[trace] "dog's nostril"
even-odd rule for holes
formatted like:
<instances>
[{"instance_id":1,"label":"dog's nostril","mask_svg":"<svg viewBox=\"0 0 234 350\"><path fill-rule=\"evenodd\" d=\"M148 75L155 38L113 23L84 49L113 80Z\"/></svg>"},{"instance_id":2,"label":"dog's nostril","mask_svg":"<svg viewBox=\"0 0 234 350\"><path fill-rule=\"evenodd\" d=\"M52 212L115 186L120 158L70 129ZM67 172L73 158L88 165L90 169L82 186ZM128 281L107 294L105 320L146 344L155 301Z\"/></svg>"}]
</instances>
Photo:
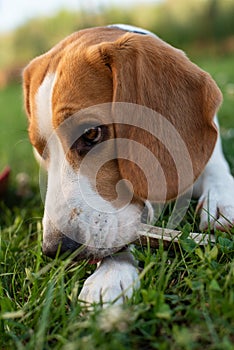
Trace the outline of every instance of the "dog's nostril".
<instances>
[{"instance_id":1,"label":"dog's nostril","mask_svg":"<svg viewBox=\"0 0 234 350\"><path fill-rule=\"evenodd\" d=\"M63 236L62 241L61 249L63 249L63 253L64 252L68 251L73 252L80 247L81 247L81 244L80 244L66 236Z\"/></svg>"},{"instance_id":2,"label":"dog's nostril","mask_svg":"<svg viewBox=\"0 0 234 350\"><path fill-rule=\"evenodd\" d=\"M49 245L44 242L43 244L42 251L46 256L53 258L55 258L57 254L60 256L66 253L69 253L68 254L73 252L81 246L82 245L78 243L69 238L70 237L63 236L59 241L54 244L50 242L50 244Z\"/></svg>"},{"instance_id":3,"label":"dog's nostril","mask_svg":"<svg viewBox=\"0 0 234 350\"><path fill-rule=\"evenodd\" d=\"M43 254L51 258L55 258L58 248L58 246L56 247L51 246L47 246L44 244L43 243L42 250Z\"/></svg>"}]
</instances>

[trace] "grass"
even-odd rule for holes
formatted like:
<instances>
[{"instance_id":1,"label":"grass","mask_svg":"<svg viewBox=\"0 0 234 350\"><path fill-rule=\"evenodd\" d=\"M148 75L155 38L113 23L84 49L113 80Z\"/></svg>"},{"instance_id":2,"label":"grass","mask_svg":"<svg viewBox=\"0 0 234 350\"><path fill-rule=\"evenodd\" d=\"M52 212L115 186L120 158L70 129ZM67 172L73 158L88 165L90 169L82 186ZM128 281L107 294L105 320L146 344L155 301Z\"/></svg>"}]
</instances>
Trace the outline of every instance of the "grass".
<instances>
[{"instance_id":1,"label":"grass","mask_svg":"<svg viewBox=\"0 0 234 350\"><path fill-rule=\"evenodd\" d=\"M26 172L29 174L34 176L34 181L38 170L35 165L27 132L27 120L23 108L23 98L21 90L21 85L15 84L16 85L11 85L0 91L0 111L2 127L0 129L0 170L7 164L11 166L14 176L19 172Z\"/></svg>"},{"instance_id":2,"label":"grass","mask_svg":"<svg viewBox=\"0 0 234 350\"><path fill-rule=\"evenodd\" d=\"M165 349L184 350L202 349L233 349L234 337L234 238L229 234L217 233L218 239L215 245L200 248L187 238L187 231L199 229L192 204L181 226L184 236L179 247L172 244L166 250L161 243L159 249L136 248L134 253L145 273L141 279L141 287L123 307L104 310L97 306L90 312L86 311L83 304L77 301L77 297L84 281L93 271L94 267L85 263L78 265L72 263L70 258L63 260L56 259L52 261L41 254L42 231L41 224L43 209L37 183L37 167L33 159L26 131L26 120L23 116L20 85L13 85L0 92L1 127L0 132L1 168L8 163L12 168L12 177L8 195L0 204L0 349L61 349L65 350L110 349ZM225 152L233 172L234 168L234 94L233 90L234 72L232 58L224 58L194 59L203 67L212 73L224 93L224 104L220 112L220 120ZM23 171L31 175L30 183L32 194L30 198L22 198L16 195L17 187L14 175ZM160 221L167 220L168 213L166 211Z\"/></svg>"}]
</instances>

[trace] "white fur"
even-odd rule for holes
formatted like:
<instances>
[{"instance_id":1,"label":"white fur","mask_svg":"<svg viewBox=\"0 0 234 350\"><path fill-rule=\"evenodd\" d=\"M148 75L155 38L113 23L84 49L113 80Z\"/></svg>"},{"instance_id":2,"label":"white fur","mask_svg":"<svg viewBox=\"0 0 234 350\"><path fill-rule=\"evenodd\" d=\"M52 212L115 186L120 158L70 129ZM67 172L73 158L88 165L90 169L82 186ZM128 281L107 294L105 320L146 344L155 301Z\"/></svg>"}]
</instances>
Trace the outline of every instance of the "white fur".
<instances>
[{"instance_id":1,"label":"white fur","mask_svg":"<svg viewBox=\"0 0 234 350\"><path fill-rule=\"evenodd\" d=\"M136 27L131 25L121 24L113 24L115 25L110 25L107 27L116 27L126 31L129 32L137 33L142 34L149 35L154 37L159 38L157 35L147 30L140 27ZM181 50L174 47L174 50L180 51L179 52L184 54L185 53ZM164 42L164 46L165 45L171 46L168 43Z\"/></svg>"},{"instance_id":2,"label":"white fur","mask_svg":"<svg viewBox=\"0 0 234 350\"><path fill-rule=\"evenodd\" d=\"M140 35L142 33L147 34L152 36L156 36L156 35L149 31L145 29L139 27L131 26L133 25L119 24L113 24L115 25L110 25L107 27L116 27L129 32L139 32Z\"/></svg>"},{"instance_id":3,"label":"white fur","mask_svg":"<svg viewBox=\"0 0 234 350\"><path fill-rule=\"evenodd\" d=\"M56 74L54 73L48 73L40 86L35 97L36 105L36 111L38 118L37 117L38 122L38 126L40 133L40 135L46 139L48 139L50 136L53 130L52 123L52 99L53 87L55 83L56 79Z\"/></svg>"},{"instance_id":4,"label":"white fur","mask_svg":"<svg viewBox=\"0 0 234 350\"><path fill-rule=\"evenodd\" d=\"M85 282L79 296L79 299L86 302L87 304L98 303L102 302L104 307L110 302L115 302L115 304L121 304L126 298L131 298L134 290L140 288L140 282L138 276L138 270L134 261L129 251L125 251L117 254L112 257L105 258L99 265L96 270Z\"/></svg>"},{"instance_id":5,"label":"white fur","mask_svg":"<svg viewBox=\"0 0 234 350\"><path fill-rule=\"evenodd\" d=\"M53 89L56 79L56 74L52 73L48 73L44 79L37 92L35 96L36 112L37 116L37 120L39 132L41 137L45 138L46 141L50 136L53 130L52 121L52 99ZM48 165L46 159L41 156L35 147L33 147L33 151L35 158L39 164L42 169L46 170ZM44 199L45 196L46 188L41 189L41 194ZM40 174L40 186L41 184L41 172ZM47 182L43 181L45 187Z\"/></svg>"},{"instance_id":6,"label":"white fur","mask_svg":"<svg viewBox=\"0 0 234 350\"><path fill-rule=\"evenodd\" d=\"M44 243L51 241L51 227L47 226L52 224L65 235L77 242L83 244L88 245L93 252L96 248L111 249L122 246L136 239L136 233L137 227L140 221L140 209L135 205L129 204L125 209L118 209L112 206L111 203L105 200L96 192L92 188L87 177L75 172L67 161L60 143L55 134L54 139L49 145L50 155L50 162L48 168L48 186L45 205L45 214L43 222L44 226ZM75 211L75 215L71 214Z\"/></svg>"},{"instance_id":7,"label":"white fur","mask_svg":"<svg viewBox=\"0 0 234 350\"><path fill-rule=\"evenodd\" d=\"M230 172L228 164L223 155L220 134L219 134L214 151L202 174L194 185L194 196L199 197L199 201L198 206L201 210L200 229L203 230L209 227L212 229L224 229L232 226L234 222L234 180ZM217 118L215 118L215 123L219 129Z\"/></svg>"},{"instance_id":8,"label":"white fur","mask_svg":"<svg viewBox=\"0 0 234 350\"><path fill-rule=\"evenodd\" d=\"M34 156L40 166L44 169L46 169L47 165L46 166L46 161L44 160L34 146L33 149Z\"/></svg>"},{"instance_id":9,"label":"white fur","mask_svg":"<svg viewBox=\"0 0 234 350\"><path fill-rule=\"evenodd\" d=\"M55 235L55 231L59 231L64 235L79 243L89 246L85 251L87 256L92 255L108 254L131 242L137 238L136 234L137 228L140 222L141 212L140 208L136 205L130 204L123 209L114 207L111 203L103 199L91 186L88 177L74 171L68 161L61 143L56 131L53 131L52 122L52 97L55 78L55 74L49 74L44 80L37 93L36 100L38 123L41 135L47 139L47 147L49 154L49 160L47 161L48 181L43 222L43 244L45 248L52 247L56 242L59 237Z\"/></svg>"},{"instance_id":10,"label":"white fur","mask_svg":"<svg viewBox=\"0 0 234 350\"><path fill-rule=\"evenodd\" d=\"M110 203L102 198L92 187L87 176L76 173L68 162L59 139L52 126L52 102L53 87L56 80L56 74L48 74L37 92L36 99L39 129L42 136L48 139L49 161L47 165L48 173L48 186L45 204L45 212L43 220L44 232L43 240L46 247L55 244L56 238L52 236L57 229L75 241L89 246L86 250L88 257L101 247L104 251L105 255L112 252L135 238L137 229L140 222L141 211L139 207L131 204L122 210L117 209ZM234 222L234 182L222 152L221 142L219 137L212 156L203 173L197 181L194 187L194 194L199 197L199 204L202 208L200 228L204 229L209 226L217 228ZM118 298L115 303L122 303L125 296L132 297L133 288L139 288L138 271L129 251L112 256L104 258L94 273L85 282L81 292L79 298L89 303L98 302L111 302ZM127 31L138 31L149 35L153 34L140 28L124 25L114 25ZM226 216L227 222L221 215Z\"/></svg>"}]
</instances>

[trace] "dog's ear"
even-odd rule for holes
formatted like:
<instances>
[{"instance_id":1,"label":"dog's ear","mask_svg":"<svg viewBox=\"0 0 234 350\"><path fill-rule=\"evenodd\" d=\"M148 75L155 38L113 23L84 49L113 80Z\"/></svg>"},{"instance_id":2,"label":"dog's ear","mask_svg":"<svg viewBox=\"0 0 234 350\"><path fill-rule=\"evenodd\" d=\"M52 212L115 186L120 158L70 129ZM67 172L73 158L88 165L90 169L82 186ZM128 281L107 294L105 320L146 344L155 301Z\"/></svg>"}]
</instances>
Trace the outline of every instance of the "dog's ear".
<instances>
[{"instance_id":1,"label":"dog's ear","mask_svg":"<svg viewBox=\"0 0 234 350\"><path fill-rule=\"evenodd\" d=\"M25 110L28 117L28 127L29 137L31 142L33 146L37 145L38 154L42 154L46 143L44 139L42 138L38 129L38 121L36 117L36 98L38 90L48 73L54 74L59 61L61 57L61 49L58 45L55 49L33 59L26 67L23 72L23 82L24 104Z\"/></svg>"},{"instance_id":2,"label":"dog's ear","mask_svg":"<svg viewBox=\"0 0 234 350\"><path fill-rule=\"evenodd\" d=\"M37 148L37 155L38 153L37 160L43 153L45 148L46 142L41 136L38 127L38 122L36 116L36 95L39 87L43 81L46 75L50 62L50 58L45 56L47 55L43 55L36 58L30 62L28 66L24 69L23 74L23 82L24 104L25 109L28 119L28 131L30 140L32 145Z\"/></svg>"},{"instance_id":3,"label":"dog's ear","mask_svg":"<svg viewBox=\"0 0 234 350\"><path fill-rule=\"evenodd\" d=\"M222 95L216 84L210 76L195 65L187 58L183 52L172 47L158 38L153 36L128 33L113 43L103 43L98 47L106 66L111 69L113 81L113 89L114 115L116 138L122 139L117 145L118 162L121 176L131 182L136 196L155 201L170 200L187 190L202 172L211 155L216 142L217 131L213 122L213 118L222 100ZM146 107L136 108L135 104ZM128 146L123 140L129 139Z\"/></svg>"},{"instance_id":4,"label":"dog's ear","mask_svg":"<svg viewBox=\"0 0 234 350\"><path fill-rule=\"evenodd\" d=\"M24 103L26 112L29 119L33 116L33 107L34 103L33 102L39 87L42 83L45 77L48 72L55 72L58 63L60 59L60 55L59 54L60 50L59 49L52 51L52 50L47 53L37 57L30 62L25 68L23 72L23 81Z\"/></svg>"}]
</instances>

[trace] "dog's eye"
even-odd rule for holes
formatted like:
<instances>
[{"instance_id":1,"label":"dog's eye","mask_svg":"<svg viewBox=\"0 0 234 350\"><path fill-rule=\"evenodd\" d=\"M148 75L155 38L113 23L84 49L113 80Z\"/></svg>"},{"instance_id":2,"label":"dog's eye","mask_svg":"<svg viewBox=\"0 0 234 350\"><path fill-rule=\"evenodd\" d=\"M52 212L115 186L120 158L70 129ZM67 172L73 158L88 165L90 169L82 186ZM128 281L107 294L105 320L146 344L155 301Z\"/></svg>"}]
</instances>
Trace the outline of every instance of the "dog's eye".
<instances>
[{"instance_id":1,"label":"dog's eye","mask_svg":"<svg viewBox=\"0 0 234 350\"><path fill-rule=\"evenodd\" d=\"M103 141L107 140L109 134L108 132L108 128L106 125L92 126L83 125L81 130L83 130L82 134L72 145L71 150L75 150L79 155L83 156L98 144L102 143Z\"/></svg>"},{"instance_id":2,"label":"dog's eye","mask_svg":"<svg viewBox=\"0 0 234 350\"><path fill-rule=\"evenodd\" d=\"M74 142L71 148L72 149L76 151L80 156L84 155L89 151L96 145L107 139L108 134L108 130L106 126L104 125L100 125L98 126L91 126L87 128L84 127L82 135Z\"/></svg>"},{"instance_id":3,"label":"dog's eye","mask_svg":"<svg viewBox=\"0 0 234 350\"><path fill-rule=\"evenodd\" d=\"M86 129L85 130L82 136L83 140L88 143L90 144L94 144L100 141L102 137L102 131L101 127L97 126L99 127L94 127Z\"/></svg>"}]
</instances>

